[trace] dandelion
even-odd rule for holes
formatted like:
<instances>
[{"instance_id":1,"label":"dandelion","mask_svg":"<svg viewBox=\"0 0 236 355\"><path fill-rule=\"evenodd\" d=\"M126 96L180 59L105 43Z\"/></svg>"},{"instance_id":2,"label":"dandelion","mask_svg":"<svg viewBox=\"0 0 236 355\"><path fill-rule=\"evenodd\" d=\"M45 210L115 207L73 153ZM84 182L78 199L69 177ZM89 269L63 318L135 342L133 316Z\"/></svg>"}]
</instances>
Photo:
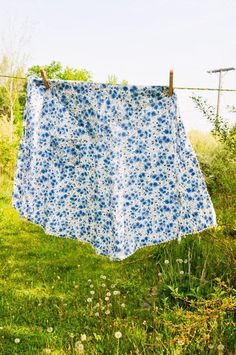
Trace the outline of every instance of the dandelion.
<instances>
[{"instance_id":1,"label":"dandelion","mask_svg":"<svg viewBox=\"0 0 236 355\"><path fill-rule=\"evenodd\" d=\"M48 327L47 330L47 332L51 333L52 331L53 333L53 328L52 327Z\"/></svg>"},{"instance_id":2,"label":"dandelion","mask_svg":"<svg viewBox=\"0 0 236 355\"><path fill-rule=\"evenodd\" d=\"M84 347L82 343L80 342L82 341L77 341L75 344L75 348L79 353L83 353L84 351Z\"/></svg>"},{"instance_id":3,"label":"dandelion","mask_svg":"<svg viewBox=\"0 0 236 355\"><path fill-rule=\"evenodd\" d=\"M4 329L3 328L3 326L0 326L0 330Z\"/></svg>"},{"instance_id":4,"label":"dandelion","mask_svg":"<svg viewBox=\"0 0 236 355\"><path fill-rule=\"evenodd\" d=\"M92 280L90 279L88 279L89 284Z\"/></svg>"},{"instance_id":5,"label":"dandelion","mask_svg":"<svg viewBox=\"0 0 236 355\"><path fill-rule=\"evenodd\" d=\"M146 325L147 323L145 319L143 322L143 325Z\"/></svg>"},{"instance_id":6,"label":"dandelion","mask_svg":"<svg viewBox=\"0 0 236 355\"><path fill-rule=\"evenodd\" d=\"M49 348L45 348L43 351L48 354L51 353L51 349Z\"/></svg>"},{"instance_id":7,"label":"dandelion","mask_svg":"<svg viewBox=\"0 0 236 355\"><path fill-rule=\"evenodd\" d=\"M213 349L214 347L214 345L213 344L209 344L208 347L209 349Z\"/></svg>"},{"instance_id":8,"label":"dandelion","mask_svg":"<svg viewBox=\"0 0 236 355\"><path fill-rule=\"evenodd\" d=\"M87 302L89 303L92 302L92 298L87 298Z\"/></svg>"},{"instance_id":9,"label":"dandelion","mask_svg":"<svg viewBox=\"0 0 236 355\"><path fill-rule=\"evenodd\" d=\"M15 340L14 340L16 344L20 343L20 339L19 338L15 338Z\"/></svg>"},{"instance_id":10,"label":"dandelion","mask_svg":"<svg viewBox=\"0 0 236 355\"><path fill-rule=\"evenodd\" d=\"M110 314L110 310L108 308L105 312L106 315L109 315Z\"/></svg>"},{"instance_id":11,"label":"dandelion","mask_svg":"<svg viewBox=\"0 0 236 355\"><path fill-rule=\"evenodd\" d=\"M185 343L183 339L178 339L177 343L179 344L177 345L183 346Z\"/></svg>"},{"instance_id":12,"label":"dandelion","mask_svg":"<svg viewBox=\"0 0 236 355\"><path fill-rule=\"evenodd\" d=\"M183 263L183 260L181 259L179 259L179 263Z\"/></svg>"},{"instance_id":13,"label":"dandelion","mask_svg":"<svg viewBox=\"0 0 236 355\"><path fill-rule=\"evenodd\" d=\"M74 338L75 334L74 336L74 333L70 333L69 336L72 338Z\"/></svg>"},{"instance_id":14,"label":"dandelion","mask_svg":"<svg viewBox=\"0 0 236 355\"><path fill-rule=\"evenodd\" d=\"M162 275L161 271L160 273L159 271L158 276L161 277Z\"/></svg>"},{"instance_id":15,"label":"dandelion","mask_svg":"<svg viewBox=\"0 0 236 355\"><path fill-rule=\"evenodd\" d=\"M124 308L126 306L125 303L122 303L121 306L122 307Z\"/></svg>"},{"instance_id":16,"label":"dandelion","mask_svg":"<svg viewBox=\"0 0 236 355\"><path fill-rule=\"evenodd\" d=\"M82 342L86 340L86 334L81 334L81 340Z\"/></svg>"},{"instance_id":17,"label":"dandelion","mask_svg":"<svg viewBox=\"0 0 236 355\"><path fill-rule=\"evenodd\" d=\"M182 275L183 273L184 275L184 271L182 269L179 273Z\"/></svg>"},{"instance_id":18,"label":"dandelion","mask_svg":"<svg viewBox=\"0 0 236 355\"><path fill-rule=\"evenodd\" d=\"M94 295L92 294L95 294L95 292L96 291L92 290L91 289L90 294Z\"/></svg>"},{"instance_id":19,"label":"dandelion","mask_svg":"<svg viewBox=\"0 0 236 355\"><path fill-rule=\"evenodd\" d=\"M120 293L120 291L118 290L116 290L114 291L113 292L114 295L119 295Z\"/></svg>"},{"instance_id":20,"label":"dandelion","mask_svg":"<svg viewBox=\"0 0 236 355\"><path fill-rule=\"evenodd\" d=\"M92 284L91 283L90 288L93 288L95 286Z\"/></svg>"},{"instance_id":21,"label":"dandelion","mask_svg":"<svg viewBox=\"0 0 236 355\"><path fill-rule=\"evenodd\" d=\"M116 331L118 332L115 332L115 337L118 339L122 337L122 333L120 331Z\"/></svg>"},{"instance_id":22,"label":"dandelion","mask_svg":"<svg viewBox=\"0 0 236 355\"><path fill-rule=\"evenodd\" d=\"M79 268L80 266L78 263L77 267Z\"/></svg>"},{"instance_id":23,"label":"dandelion","mask_svg":"<svg viewBox=\"0 0 236 355\"><path fill-rule=\"evenodd\" d=\"M112 293L108 292L107 291L106 296L110 297L112 295L110 294Z\"/></svg>"},{"instance_id":24,"label":"dandelion","mask_svg":"<svg viewBox=\"0 0 236 355\"><path fill-rule=\"evenodd\" d=\"M217 348L219 351L223 351L224 349L224 345L221 343L220 343Z\"/></svg>"},{"instance_id":25,"label":"dandelion","mask_svg":"<svg viewBox=\"0 0 236 355\"><path fill-rule=\"evenodd\" d=\"M169 264L169 260L166 259L164 262L165 264Z\"/></svg>"},{"instance_id":26,"label":"dandelion","mask_svg":"<svg viewBox=\"0 0 236 355\"><path fill-rule=\"evenodd\" d=\"M102 287L106 287L106 284L104 283L101 284Z\"/></svg>"},{"instance_id":27,"label":"dandelion","mask_svg":"<svg viewBox=\"0 0 236 355\"><path fill-rule=\"evenodd\" d=\"M108 301L109 301L109 297L105 297L105 300Z\"/></svg>"},{"instance_id":28,"label":"dandelion","mask_svg":"<svg viewBox=\"0 0 236 355\"><path fill-rule=\"evenodd\" d=\"M106 276L104 275L100 275L101 280L102 279L106 279Z\"/></svg>"},{"instance_id":29,"label":"dandelion","mask_svg":"<svg viewBox=\"0 0 236 355\"><path fill-rule=\"evenodd\" d=\"M116 286L117 285L113 284L112 283L111 288L115 288Z\"/></svg>"},{"instance_id":30,"label":"dandelion","mask_svg":"<svg viewBox=\"0 0 236 355\"><path fill-rule=\"evenodd\" d=\"M109 302L108 307L112 307L112 303L110 303Z\"/></svg>"},{"instance_id":31,"label":"dandelion","mask_svg":"<svg viewBox=\"0 0 236 355\"><path fill-rule=\"evenodd\" d=\"M78 288L78 285L76 284L75 283L74 288Z\"/></svg>"},{"instance_id":32,"label":"dandelion","mask_svg":"<svg viewBox=\"0 0 236 355\"><path fill-rule=\"evenodd\" d=\"M99 312L95 312L94 316L95 315L97 318L99 316Z\"/></svg>"},{"instance_id":33,"label":"dandelion","mask_svg":"<svg viewBox=\"0 0 236 355\"><path fill-rule=\"evenodd\" d=\"M95 307L99 307L101 305L98 303L96 303Z\"/></svg>"},{"instance_id":34,"label":"dandelion","mask_svg":"<svg viewBox=\"0 0 236 355\"><path fill-rule=\"evenodd\" d=\"M61 276L57 275L57 279L60 279L60 277Z\"/></svg>"},{"instance_id":35,"label":"dandelion","mask_svg":"<svg viewBox=\"0 0 236 355\"><path fill-rule=\"evenodd\" d=\"M188 261L188 259L186 259L185 258L184 263L187 263Z\"/></svg>"}]
</instances>

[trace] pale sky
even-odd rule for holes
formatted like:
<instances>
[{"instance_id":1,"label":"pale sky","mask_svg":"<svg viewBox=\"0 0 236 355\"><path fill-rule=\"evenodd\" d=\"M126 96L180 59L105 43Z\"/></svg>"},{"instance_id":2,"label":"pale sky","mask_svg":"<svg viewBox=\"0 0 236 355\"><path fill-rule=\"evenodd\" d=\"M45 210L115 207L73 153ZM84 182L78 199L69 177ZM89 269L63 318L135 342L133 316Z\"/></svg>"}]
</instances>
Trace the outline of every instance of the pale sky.
<instances>
[{"instance_id":1,"label":"pale sky","mask_svg":"<svg viewBox=\"0 0 236 355\"><path fill-rule=\"evenodd\" d=\"M229 67L236 67L236 1L230 0L181 0L177 1L165 0L63 0L0 0L0 29L3 40L1 44L0 57L9 32L15 33L18 43L20 35L27 39L22 42L22 51L28 55L27 66L48 64L53 60L60 61L63 66L88 69L93 75L93 81L106 83L108 75L115 74L119 81L126 79L129 84L146 85L167 85L169 78L169 70L174 68L174 86L199 87L218 87L218 74L208 74L207 70ZM207 132L211 127L195 107L190 98L192 91L176 91L181 115L187 130L194 128ZM236 114L229 114L226 105L236 105L236 92L233 93L222 93L221 102L221 114L228 119L230 123L236 122ZM236 70L223 75L223 88L236 88ZM202 95L211 104L216 105L217 93L199 91L195 94ZM15 40L14 36L10 35L12 45Z\"/></svg>"}]
</instances>

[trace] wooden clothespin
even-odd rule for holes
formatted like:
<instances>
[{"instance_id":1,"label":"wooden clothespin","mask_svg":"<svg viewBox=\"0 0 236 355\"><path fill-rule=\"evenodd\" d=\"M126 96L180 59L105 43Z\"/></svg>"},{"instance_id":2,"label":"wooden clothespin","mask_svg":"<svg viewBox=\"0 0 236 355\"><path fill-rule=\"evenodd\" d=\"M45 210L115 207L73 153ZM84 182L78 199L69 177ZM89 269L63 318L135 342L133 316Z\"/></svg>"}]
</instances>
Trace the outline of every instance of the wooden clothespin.
<instances>
[{"instance_id":1,"label":"wooden clothespin","mask_svg":"<svg viewBox=\"0 0 236 355\"><path fill-rule=\"evenodd\" d=\"M169 75L169 91L168 95L171 96L173 95L173 70L170 70Z\"/></svg>"},{"instance_id":2,"label":"wooden clothespin","mask_svg":"<svg viewBox=\"0 0 236 355\"><path fill-rule=\"evenodd\" d=\"M41 75L44 83L47 89L51 88L50 87L48 80L47 75L43 67L41 67L40 70Z\"/></svg>"}]
</instances>

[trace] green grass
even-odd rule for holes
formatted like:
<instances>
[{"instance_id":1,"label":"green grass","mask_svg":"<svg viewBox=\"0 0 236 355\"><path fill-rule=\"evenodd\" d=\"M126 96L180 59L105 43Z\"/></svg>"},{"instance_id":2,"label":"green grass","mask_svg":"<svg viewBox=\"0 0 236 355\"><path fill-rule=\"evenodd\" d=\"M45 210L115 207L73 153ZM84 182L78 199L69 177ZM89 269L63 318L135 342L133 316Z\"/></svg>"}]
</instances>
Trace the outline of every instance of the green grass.
<instances>
[{"instance_id":1,"label":"green grass","mask_svg":"<svg viewBox=\"0 0 236 355\"><path fill-rule=\"evenodd\" d=\"M122 261L110 261L106 256L98 256L89 243L46 235L41 227L19 218L18 212L11 207L12 179L8 175L1 176L0 227L0 354L79 354L79 340L83 345L85 354L230 354L236 354L236 341L234 312L236 307L235 239L236 233L235 219L236 173L235 164L227 159L227 155L219 145L213 142L208 147L202 136L193 135L191 139L199 158L216 210L219 226L182 239L181 244L176 240L150 247L144 247L128 258ZM123 334L118 340L114 334L119 331ZM110 292L109 301L105 301L106 293ZM86 334L86 340L81 341L81 334ZM117 290L121 294L112 294ZM92 298L92 302L88 302L87 298ZM18 344L14 339L21 339Z\"/></svg>"}]
</instances>

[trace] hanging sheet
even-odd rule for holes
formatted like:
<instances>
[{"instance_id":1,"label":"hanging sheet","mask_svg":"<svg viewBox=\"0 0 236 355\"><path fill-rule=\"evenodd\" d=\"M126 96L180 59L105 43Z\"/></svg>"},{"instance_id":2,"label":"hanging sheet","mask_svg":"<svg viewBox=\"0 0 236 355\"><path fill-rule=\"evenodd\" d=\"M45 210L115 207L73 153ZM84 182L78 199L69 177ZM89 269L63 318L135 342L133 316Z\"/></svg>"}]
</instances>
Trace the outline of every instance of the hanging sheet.
<instances>
[{"instance_id":1,"label":"hanging sheet","mask_svg":"<svg viewBox=\"0 0 236 355\"><path fill-rule=\"evenodd\" d=\"M101 83L54 80L50 81L50 89L46 89L41 79L31 75L28 80L23 122L23 134L21 138L15 175L12 203L22 218L40 225L47 234L60 237L66 237L88 242L95 248L95 253L108 256L111 260L122 260L135 252L139 248L169 241L216 225L216 215L196 155L187 137L183 123L179 114L176 93L168 97L168 87L163 86L117 85Z\"/></svg>"}]
</instances>

